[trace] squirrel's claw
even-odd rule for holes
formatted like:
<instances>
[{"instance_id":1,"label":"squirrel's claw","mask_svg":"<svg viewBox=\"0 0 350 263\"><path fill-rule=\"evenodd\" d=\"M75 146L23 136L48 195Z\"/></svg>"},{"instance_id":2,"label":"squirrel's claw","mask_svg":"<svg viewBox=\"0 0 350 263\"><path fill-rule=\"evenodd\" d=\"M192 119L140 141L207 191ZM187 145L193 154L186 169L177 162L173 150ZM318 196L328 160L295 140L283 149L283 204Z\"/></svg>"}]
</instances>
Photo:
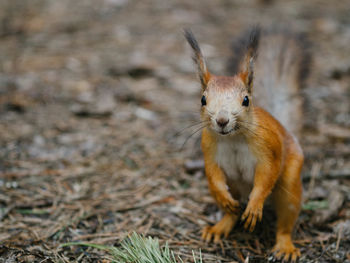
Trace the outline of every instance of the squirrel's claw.
<instances>
[{"instance_id":1,"label":"squirrel's claw","mask_svg":"<svg viewBox=\"0 0 350 263\"><path fill-rule=\"evenodd\" d=\"M280 246L280 244L276 244L272 250L272 252L277 260L282 260L282 262L297 262L297 260L301 255L300 250L293 245L285 246Z\"/></svg>"},{"instance_id":2,"label":"squirrel's claw","mask_svg":"<svg viewBox=\"0 0 350 263\"><path fill-rule=\"evenodd\" d=\"M217 197L217 201L223 209L225 211L232 214L238 214L240 209L239 202L233 199L231 196L227 197L223 196L224 197Z\"/></svg>"},{"instance_id":3,"label":"squirrel's claw","mask_svg":"<svg viewBox=\"0 0 350 263\"><path fill-rule=\"evenodd\" d=\"M213 236L214 238L214 243L218 243L221 239L221 235L224 234L220 232L215 230L214 227L208 226L203 229L202 238L204 240L209 243L210 241L211 243ZM226 238L226 233L225 236Z\"/></svg>"},{"instance_id":4,"label":"squirrel's claw","mask_svg":"<svg viewBox=\"0 0 350 263\"><path fill-rule=\"evenodd\" d=\"M229 234L231 229L230 228L224 229L226 228L221 228L217 226L208 226L204 228L202 234L202 239L207 242L211 242L213 237L214 237L214 243L219 243L221 240L221 236L223 236L226 238L227 238Z\"/></svg>"},{"instance_id":5,"label":"squirrel's claw","mask_svg":"<svg viewBox=\"0 0 350 263\"><path fill-rule=\"evenodd\" d=\"M236 200L232 200L234 201L228 203L225 208L226 208L227 212L230 212L236 214L239 212L239 204Z\"/></svg>"},{"instance_id":6,"label":"squirrel's claw","mask_svg":"<svg viewBox=\"0 0 350 263\"><path fill-rule=\"evenodd\" d=\"M261 221L262 219L262 206L254 206L254 207L248 203L248 205L246 209L241 218L242 221L246 220L244 225L245 229L249 229L250 233L251 232L255 229L256 223L257 221Z\"/></svg>"},{"instance_id":7,"label":"squirrel's claw","mask_svg":"<svg viewBox=\"0 0 350 263\"><path fill-rule=\"evenodd\" d=\"M210 242L212 239L213 236L214 238L214 243L216 243L220 242L221 238L222 235L226 238L227 238L234 225L238 218L239 217L231 214L225 214L224 216L218 223L213 226L208 226L203 229L202 235L202 239L206 241L206 242Z\"/></svg>"}]
</instances>

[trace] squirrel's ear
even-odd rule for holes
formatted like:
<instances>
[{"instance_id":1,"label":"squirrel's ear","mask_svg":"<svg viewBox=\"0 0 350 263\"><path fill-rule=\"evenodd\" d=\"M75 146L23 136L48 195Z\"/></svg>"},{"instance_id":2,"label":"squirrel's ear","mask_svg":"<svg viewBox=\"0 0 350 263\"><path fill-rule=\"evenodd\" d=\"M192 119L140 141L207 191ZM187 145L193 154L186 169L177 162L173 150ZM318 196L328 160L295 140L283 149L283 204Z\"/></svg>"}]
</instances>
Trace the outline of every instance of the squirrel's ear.
<instances>
[{"instance_id":1,"label":"squirrel's ear","mask_svg":"<svg viewBox=\"0 0 350 263\"><path fill-rule=\"evenodd\" d=\"M250 93L252 88L254 75L254 62L257 56L257 52L260 36L260 28L258 27L254 27L251 32L250 35L248 42L246 46L247 48L246 52L241 61L239 67L239 75L247 87L248 88L248 92Z\"/></svg>"},{"instance_id":2,"label":"squirrel's ear","mask_svg":"<svg viewBox=\"0 0 350 263\"><path fill-rule=\"evenodd\" d=\"M193 59L196 64L197 64L198 70L199 79L200 79L202 85L202 89L205 90L209 81L210 77L210 73L207 69L205 61L200 49L199 45L193 34L190 30L186 29L184 31L184 35L187 41L192 48L194 52Z\"/></svg>"}]
</instances>

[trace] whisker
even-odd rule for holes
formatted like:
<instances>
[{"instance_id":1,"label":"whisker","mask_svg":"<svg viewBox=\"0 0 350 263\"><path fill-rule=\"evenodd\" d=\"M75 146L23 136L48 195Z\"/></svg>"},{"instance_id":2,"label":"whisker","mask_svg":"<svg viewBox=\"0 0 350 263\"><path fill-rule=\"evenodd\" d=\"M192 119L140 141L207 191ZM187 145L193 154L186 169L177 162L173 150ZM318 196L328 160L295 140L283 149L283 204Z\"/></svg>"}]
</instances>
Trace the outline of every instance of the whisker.
<instances>
[{"instance_id":1,"label":"whisker","mask_svg":"<svg viewBox=\"0 0 350 263\"><path fill-rule=\"evenodd\" d=\"M241 109L240 111L234 113L232 112L231 114L236 117L240 115L239 114L245 109Z\"/></svg>"},{"instance_id":2,"label":"whisker","mask_svg":"<svg viewBox=\"0 0 350 263\"><path fill-rule=\"evenodd\" d=\"M186 113L199 115L200 113L200 111L198 110L177 110L178 113Z\"/></svg>"},{"instance_id":3,"label":"whisker","mask_svg":"<svg viewBox=\"0 0 350 263\"><path fill-rule=\"evenodd\" d=\"M260 124L250 122L246 121L244 121L240 120L239 122L250 125L255 126L261 128L265 130L273 133L276 134L276 132L270 129L260 125Z\"/></svg>"},{"instance_id":4,"label":"whisker","mask_svg":"<svg viewBox=\"0 0 350 263\"><path fill-rule=\"evenodd\" d=\"M178 136L186 130L193 127L210 121L206 120L203 120L205 121L200 121L190 125L186 127L175 133L173 137L177 137Z\"/></svg>"},{"instance_id":5,"label":"whisker","mask_svg":"<svg viewBox=\"0 0 350 263\"><path fill-rule=\"evenodd\" d=\"M246 130L252 134L252 135L257 136L258 136L258 133L257 133L253 130L245 126L240 126L240 128L242 128Z\"/></svg>"},{"instance_id":6,"label":"whisker","mask_svg":"<svg viewBox=\"0 0 350 263\"><path fill-rule=\"evenodd\" d=\"M212 116L214 115L214 112L207 110L206 111L207 113Z\"/></svg>"},{"instance_id":7,"label":"whisker","mask_svg":"<svg viewBox=\"0 0 350 263\"><path fill-rule=\"evenodd\" d=\"M185 145L190 138L198 132L207 127L209 126L206 124L205 125L200 127L200 128L196 130L191 134L189 135L191 136L188 136L182 145L180 149L180 151L182 151Z\"/></svg>"}]
</instances>

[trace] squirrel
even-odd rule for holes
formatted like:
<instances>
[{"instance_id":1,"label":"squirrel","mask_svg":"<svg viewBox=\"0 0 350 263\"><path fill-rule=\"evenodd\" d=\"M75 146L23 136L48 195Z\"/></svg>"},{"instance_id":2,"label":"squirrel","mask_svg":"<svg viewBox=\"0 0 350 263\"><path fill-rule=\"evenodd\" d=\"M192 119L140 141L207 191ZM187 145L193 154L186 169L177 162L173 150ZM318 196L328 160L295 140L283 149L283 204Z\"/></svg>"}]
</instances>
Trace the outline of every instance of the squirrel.
<instances>
[{"instance_id":1,"label":"squirrel","mask_svg":"<svg viewBox=\"0 0 350 263\"><path fill-rule=\"evenodd\" d=\"M299 134L301 128L302 100L298 93L302 87L308 71L306 53L296 38L283 34L266 32L263 36L258 26L250 30L246 41L240 41L239 54L235 54L236 58L230 64L231 76L218 76L209 72L198 43L191 31L185 29L184 34L193 51L193 59L198 68L198 74L202 89L201 104L201 121L206 124L202 131L201 146L204 158L206 176L210 192L218 205L224 212L222 219L213 226L208 226L203 229L202 240L219 242L222 236L227 237L239 219L244 220L244 227L252 232L257 224L262 218L264 202L271 195L277 219L276 242L272 250L277 259L296 261L300 256L300 250L292 243L292 232L300 211L302 199L301 171L304 159L303 152L294 134ZM242 200L249 200L245 210L241 216L239 207Z\"/></svg>"}]
</instances>

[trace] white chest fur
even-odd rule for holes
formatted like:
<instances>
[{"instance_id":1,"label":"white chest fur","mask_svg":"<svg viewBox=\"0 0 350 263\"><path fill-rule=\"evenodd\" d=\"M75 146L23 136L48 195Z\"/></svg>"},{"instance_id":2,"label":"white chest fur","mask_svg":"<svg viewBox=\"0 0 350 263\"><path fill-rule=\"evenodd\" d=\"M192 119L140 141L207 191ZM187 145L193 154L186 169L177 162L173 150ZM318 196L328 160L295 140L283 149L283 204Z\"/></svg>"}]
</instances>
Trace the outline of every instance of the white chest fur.
<instances>
[{"instance_id":1,"label":"white chest fur","mask_svg":"<svg viewBox=\"0 0 350 263\"><path fill-rule=\"evenodd\" d=\"M224 137L219 140L217 147L216 157L216 161L222 170L223 169L228 179L236 185L241 195L241 197L245 199L249 194L253 184L256 161L255 157L251 152L245 139L243 136L238 135L233 137Z\"/></svg>"}]
</instances>

